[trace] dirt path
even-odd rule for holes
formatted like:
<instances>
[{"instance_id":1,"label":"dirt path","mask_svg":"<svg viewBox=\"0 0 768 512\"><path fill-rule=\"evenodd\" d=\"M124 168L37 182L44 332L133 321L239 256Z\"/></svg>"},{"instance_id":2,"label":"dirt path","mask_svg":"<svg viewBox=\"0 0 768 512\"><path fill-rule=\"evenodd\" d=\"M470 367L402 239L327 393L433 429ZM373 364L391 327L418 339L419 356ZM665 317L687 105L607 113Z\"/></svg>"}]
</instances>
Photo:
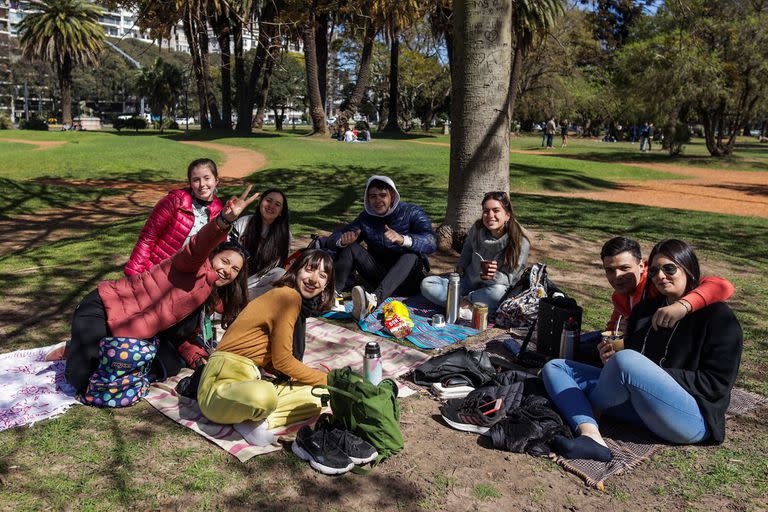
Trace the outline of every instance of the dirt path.
<instances>
[{"instance_id":1,"label":"dirt path","mask_svg":"<svg viewBox=\"0 0 768 512\"><path fill-rule=\"evenodd\" d=\"M686 176L686 179L664 180L621 180L617 182L618 189L595 191L580 191L571 193L550 191L536 191L535 195L581 198L603 201L739 215L768 218L768 172L717 170L657 163L615 162L616 165L635 167ZM568 158L562 153L533 150L511 150L512 154L522 154L563 157ZM448 147L449 143L441 142L412 141L416 143Z\"/></svg>"},{"instance_id":2,"label":"dirt path","mask_svg":"<svg viewBox=\"0 0 768 512\"><path fill-rule=\"evenodd\" d=\"M26 144L33 145L37 146L36 150L41 150L48 149L61 146L67 143L66 141L34 141L21 139L9 138L0 138L0 142L6 142Z\"/></svg>"},{"instance_id":3,"label":"dirt path","mask_svg":"<svg viewBox=\"0 0 768 512\"><path fill-rule=\"evenodd\" d=\"M209 142L197 141L182 141L181 143L213 150L217 151L225 155L226 159L223 165L219 166L219 174L220 178L243 178L260 169L266 166L267 161L264 155L250 149Z\"/></svg>"}]
</instances>

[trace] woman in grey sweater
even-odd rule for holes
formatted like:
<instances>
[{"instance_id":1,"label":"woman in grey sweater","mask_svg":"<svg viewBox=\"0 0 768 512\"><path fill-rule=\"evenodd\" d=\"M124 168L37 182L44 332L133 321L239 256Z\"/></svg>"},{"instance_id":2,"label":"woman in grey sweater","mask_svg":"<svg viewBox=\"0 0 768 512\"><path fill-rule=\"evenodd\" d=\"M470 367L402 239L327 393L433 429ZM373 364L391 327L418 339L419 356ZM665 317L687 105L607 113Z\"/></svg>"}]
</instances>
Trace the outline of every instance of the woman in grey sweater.
<instances>
[{"instance_id":1,"label":"woman in grey sweater","mask_svg":"<svg viewBox=\"0 0 768 512\"><path fill-rule=\"evenodd\" d=\"M470 228L458 262L456 271L462 275L460 283L461 294L471 303L486 303L492 312L496 309L509 288L517 283L526 267L530 247L530 243L514 214L509 196L506 192L487 192L482 201L482 217ZM445 305L447 300L448 278L430 275L421 282L421 293L434 304Z\"/></svg>"}]
</instances>

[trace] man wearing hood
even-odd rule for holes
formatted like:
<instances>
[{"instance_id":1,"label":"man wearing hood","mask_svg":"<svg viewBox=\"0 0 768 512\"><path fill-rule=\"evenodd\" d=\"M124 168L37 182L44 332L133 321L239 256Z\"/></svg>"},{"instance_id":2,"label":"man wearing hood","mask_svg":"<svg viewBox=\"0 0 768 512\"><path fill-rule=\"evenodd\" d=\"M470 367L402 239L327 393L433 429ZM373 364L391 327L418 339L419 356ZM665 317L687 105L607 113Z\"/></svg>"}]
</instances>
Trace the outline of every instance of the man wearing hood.
<instances>
[{"instance_id":1,"label":"man wearing hood","mask_svg":"<svg viewBox=\"0 0 768 512\"><path fill-rule=\"evenodd\" d=\"M352 289L353 317L359 319L367 314L385 299L396 292L407 296L418 293L421 280L429 269L427 255L436 250L436 239L430 219L420 207L402 201L393 181L388 176L374 176L368 179L364 199L364 211L350 224L332 234L327 241L328 246L338 248L335 264L335 285L338 293L346 288L355 270L369 283L376 288L371 294L358 285ZM366 247L361 246L361 242L365 242Z\"/></svg>"}]
</instances>

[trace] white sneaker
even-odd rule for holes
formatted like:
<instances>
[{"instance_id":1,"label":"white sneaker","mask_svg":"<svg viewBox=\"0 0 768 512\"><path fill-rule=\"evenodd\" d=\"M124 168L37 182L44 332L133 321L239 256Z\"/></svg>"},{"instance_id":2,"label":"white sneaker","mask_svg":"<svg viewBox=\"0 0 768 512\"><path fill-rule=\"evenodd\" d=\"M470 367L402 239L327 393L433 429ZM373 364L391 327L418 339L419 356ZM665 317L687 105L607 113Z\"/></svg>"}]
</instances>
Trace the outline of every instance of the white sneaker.
<instances>
[{"instance_id":1,"label":"white sneaker","mask_svg":"<svg viewBox=\"0 0 768 512\"><path fill-rule=\"evenodd\" d=\"M255 446L264 447L276 442L276 436L269 431L269 426L267 420L263 420L258 422L250 421L245 421L241 423L233 425L234 429L250 444Z\"/></svg>"},{"instance_id":2,"label":"white sneaker","mask_svg":"<svg viewBox=\"0 0 768 512\"><path fill-rule=\"evenodd\" d=\"M375 295L364 290L363 287L358 285L352 289L352 303L353 301L352 314L353 318L359 320L367 315L377 307L377 299Z\"/></svg>"}]
</instances>

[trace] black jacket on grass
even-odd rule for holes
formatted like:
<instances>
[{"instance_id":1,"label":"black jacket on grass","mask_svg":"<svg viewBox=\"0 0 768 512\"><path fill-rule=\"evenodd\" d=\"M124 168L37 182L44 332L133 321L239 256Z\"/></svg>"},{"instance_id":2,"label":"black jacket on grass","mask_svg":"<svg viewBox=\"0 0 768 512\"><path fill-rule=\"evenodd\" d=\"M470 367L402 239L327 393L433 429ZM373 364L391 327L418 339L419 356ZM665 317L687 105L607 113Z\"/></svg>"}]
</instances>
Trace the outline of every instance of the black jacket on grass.
<instances>
[{"instance_id":1,"label":"black jacket on grass","mask_svg":"<svg viewBox=\"0 0 768 512\"><path fill-rule=\"evenodd\" d=\"M743 342L742 328L731 310L725 303L715 303L684 317L674 328L654 330L651 325L651 318L656 310L666 305L666 297L645 300L633 309L628 324L625 348L640 352L667 371L696 401L710 432L710 441L722 444L725 434L725 414L730 401L730 394L735 382L740 364Z\"/></svg>"}]
</instances>

